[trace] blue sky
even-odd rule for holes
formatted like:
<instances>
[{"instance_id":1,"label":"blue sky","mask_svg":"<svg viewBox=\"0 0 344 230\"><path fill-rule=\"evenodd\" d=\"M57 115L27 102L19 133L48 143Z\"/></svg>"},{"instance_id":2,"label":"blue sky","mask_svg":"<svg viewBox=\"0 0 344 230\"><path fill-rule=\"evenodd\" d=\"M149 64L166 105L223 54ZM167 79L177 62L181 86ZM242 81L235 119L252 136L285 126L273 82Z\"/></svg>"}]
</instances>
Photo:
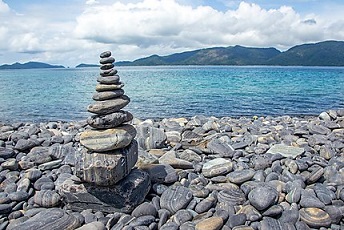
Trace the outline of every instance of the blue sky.
<instances>
[{"instance_id":1,"label":"blue sky","mask_svg":"<svg viewBox=\"0 0 344 230\"><path fill-rule=\"evenodd\" d=\"M249 0L141 0L59 0L0 0L0 64L7 63L33 61L39 61L68 66L74 66L80 63L97 63L98 54L105 50L112 50L117 60L130 60L154 54L163 55L206 47L239 45L255 47L275 47L281 50L285 50L295 45L328 40L344 40L344 20L342 16L344 9L344 0Z\"/></svg>"}]
</instances>

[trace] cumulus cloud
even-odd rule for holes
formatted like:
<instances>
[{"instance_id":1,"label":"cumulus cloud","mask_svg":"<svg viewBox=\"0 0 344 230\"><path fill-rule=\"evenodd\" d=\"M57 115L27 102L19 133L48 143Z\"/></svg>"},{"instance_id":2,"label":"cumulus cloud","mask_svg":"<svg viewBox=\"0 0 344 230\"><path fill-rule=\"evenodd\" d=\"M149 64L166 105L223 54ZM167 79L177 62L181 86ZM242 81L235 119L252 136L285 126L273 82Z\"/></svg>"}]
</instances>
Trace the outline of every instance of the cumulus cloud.
<instances>
[{"instance_id":1,"label":"cumulus cloud","mask_svg":"<svg viewBox=\"0 0 344 230\"><path fill-rule=\"evenodd\" d=\"M242 2L235 7L230 7L223 11L217 10L209 6L198 4L189 4L190 0L164 0L106 1L111 3L104 4L100 1L94 0L84 0L80 6L75 7L75 15L72 14L74 8L69 7L68 20L57 19L52 15L46 14L46 8L41 9L42 13L19 13L12 10L4 2L0 0L0 49L9 53L27 55L23 58L40 60L63 64L86 62L92 63L98 54L105 49L113 50L118 60L130 60L154 54L164 55L182 51L217 46L227 46L238 45L260 47L276 47L283 50L295 45L303 43L320 41L330 39L344 40L344 21L338 18L338 14L319 15L315 14L303 15L288 6L266 9L257 4Z\"/></svg>"},{"instance_id":2,"label":"cumulus cloud","mask_svg":"<svg viewBox=\"0 0 344 230\"><path fill-rule=\"evenodd\" d=\"M183 5L173 0L145 0L141 2L124 4L117 2L111 5L103 6L89 7L77 19L77 25L75 31L77 37L100 43L126 45L147 49L151 47L163 47L165 51L182 48L196 48L221 45L227 46L236 44L254 46L267 46L288 47L302 42L317 41L327 38L328 25L316 23L315 19L304 18L291 7L283 6L277 9L266 10L255 4L241 2L237 9L224 12L219 11L207 6L192 7L187 5ZM344 39L341 35L334 39Z\"/></svg>"}]
</instances>

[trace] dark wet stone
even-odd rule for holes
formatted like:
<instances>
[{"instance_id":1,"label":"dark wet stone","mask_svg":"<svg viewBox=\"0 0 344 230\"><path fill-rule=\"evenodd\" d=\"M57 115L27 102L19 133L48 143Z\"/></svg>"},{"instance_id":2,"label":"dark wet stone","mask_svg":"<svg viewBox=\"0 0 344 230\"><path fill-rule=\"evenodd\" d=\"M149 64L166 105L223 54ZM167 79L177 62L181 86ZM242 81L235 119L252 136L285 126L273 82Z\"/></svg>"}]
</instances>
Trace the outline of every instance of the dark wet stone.
<instances>
[{"instance_id":1,"label":"dark wet stone","mask_svg":"<svg viewBox=\"0 0 344 230\"><path fill-rule=\"evenodd\" d=\"M181 225L184 223L193 219L193 217L189 211L187 210L183 210L183 209L178 211L173 215L173 219L175 223L180 226Z\"/></svg>"},{"instance_id":2,"label":"dark wet stone","mask_svg":"<svg viewBox=\"0 0 344 230\"><path fill-rule=\"evenodd\" d=\"M210 153L217 154L222 157L232 157L234 153L234 149L230 144L225 141L221 140L223 139L215 138L217 139L213 139L207 144L207 148Z\"/></svg>"},{"instance_id":3,"label":"dark wet stone","mask_svg":"<svg viewBox=\"0 0 344 230\"><path fill-rule=\"evenodd\" d=\"M235 184L241 184L249 180L255 175L255 171L251 169L245 169L243 170L234 171L229 173L228 173L226 177L227 177L229 181Z\"/></svg>"},{"instance_id":4,"label":"dark wet stone","mask_svg":"<svg viewBox=\"0 0 344 230\"><path fill-rule=\"evenodd\" d=\"M15 151L14 153L13 149L6 148L4 147L0 147L0 158L8 159L9 158L13 157L15 155Z\"/></svg>"},{"instance_id":5,"label":"dark wet stone","mask_svg":"<svg viewBox=\"0 0 344 230\"><path fill-rule=\"evenodd\" d=\"M235 227L236 226L244 225L246 221L246 214L242 213L239 214L231 215L228 219L225 225L231 228Z\"/></svg>"},{"instance_id":6,"label":"dark wet stone","mask_svg":"<svg viewBox=\"0 0 344 230\"><path fill-rule=\"evenodd\" d=\"M266 187L258 187L254 189L249 193L248 198L250 202L252 205L253 206L259 210L263 210L269 207L277 202L278 198L278 191L275 189L269 186L264 186Z\"/></svg>"},{"instance_id":7,"label":"dark wet stone","mask_svg":"<svg viewBox=\"0 0 344 230\"><path fill-rule=\"evenodd\" d=\"M283 211L284 210L282 206L280 205L274 205L272 206L262 213L264 215L262 216L267 216L274 217L280 215Z\"/></svg>"},{"instance_id":8,"label":"dark wet stone","mask_svg":"<svg viewBox=\"0 0 344 230\"><path fill-rule=\"evenodd\" d=\"M121 180L130 173L131 170L137 161L138 153L138 148L137 143L134 139L128 147L101 153L90 153L85 151L81 151L78 156L75 168L77 176L83 181L93 184L101 186L111 186L115 184Z\"/></svg>"},{"instance_id":9,"label":"dark wet stone","mask_svg":"<svg viewBox=\"0 0 344 230\"><path fill-rule=\"evenodd\" d=\"M38 143L34 141L29 139L28 140L26 139L19 139L14 148L20 151L24 151L32 148L36 146L37 144Z\"/></svg>"},{"instance_id":10,"label":"dark wet stone","mask_svg":"<svg viewBox=\"0 0 344 230\"><path fill-rule=\"evenodd\" d=\"M132 114L128 112L119 110L121 111L116 112L106 115L95 115L88 118L87 121L90 126L94 128L103 129L110 128L114 128L124 123L132 120L133 118Z\"/></svg>"},{"instance_id":11,"label":"dark wet stone","mask_svg":"<svg viewBox=\"0 0 344 230\"><path fill-rule=\"evenodd\" d=\"M136 217L148 215L149 216L155 216L157 215L157 211L153 204L146 202L145 202L141 204L134 209L131 214L132 216Z\"/></svg>"},{"instance_id":12,"label":"dark wet stone","mask_svg":"<svg viewBox=\"0 0 344 230\"><path fill-rule=\"evenodd\" d=\"M216 158L214 159L209 161L203 164L202 172L205 177L212 177L222 175L227 173L231 171L233 167L233 163L230 161L223 158Z\"/></svg>"},{"instance_id":13,"label":"dark wet stone","mask_svg":"<svg viewBox=\"0 0 344 230\"><path fill-rule=\"evenodd\" d=\"M137 132L137 139L139 146L145 150L156 149L162 148L165 144L166 139L167 137L163 129L157 128L144 124L136 126Z\"/></svg>"},{"instance_id":14,"label":"dark wet stone","mask_svg":"<svg viewBox=\"0 0 344 230\"><path fill-rule=\"evenodd\" d=\"M61 198L59 194L55 191L51 190L43 190L35 193L34 198L34 202L40 206L43 207L54 207L60 204Z\"/></svg>"},{"instance_id":15,"label":"dark wet stone","mask_svg":"<svg viewBox=\"0 0 344 230\"><path fill-rule=\"evenodd\" d=\"M295 224L299 219L299 211L297 207L295 208L291 208L293 209L283 211L281 217L279 219L280 222L285 223L290 223Z\"/></svg>"},{"instance_id":16,"label":"dark wet stone","mask_svg":"<svg viewBox=\"0 0 344 230\"><path fill-rule=\"evenodd\" d=\"M300 217L301 221L304 221L308 226L316 228L325 227L329 227L331 224L331 219L328 213L318 208L301 208L299 214L300 212Z\"/></svg>"},{"instance_id":17,"label":"dark wet stone","mask_svg":"<svg viewBox=\"0 0 344 230\"><path fill-rule=\"evenodd\" d=\"M314 190L319 200L326 205L327 205L331 204L333 199L335 199L336 196L334 192L326 188L327 187L321 184L316 184L316 187L315 185Z\"/></svg>"},{"instance_id":18,"label":"dark wet stone","mask_svg":"<svg viewBox=\"0 0 344 230\"><path fill-rule=\"evenodd\" d=\"M129 226L135 227L138 226L146 226L150 224L155 221L155 217L154 216L146 215L144 216L137 217L130 222Z\"/></svg>"},{"instance_id":19,"label":"dark wet stone","mask_svg":"<svg viewBox=\"0 0 344 230\"><path fill-rule=\"evenodd\" d=\"M31 229L39 230L43 230L47 229L47 227L52 230L70 229L74 229L80 226L80 224L77 218L61 209L55 208L51 208L53 209L48 209L41 212L14 227L12 230L33 230Z\"/></svg>"},{"instance_id":20,"label":"dark wet stone","mask_svg":"<svg viewBox=\"0 0 344 230\"><path fill-rule=\"evenodd\" d=\"M211 207L213 207L216 202L216 199L214 197L210 196L202 200L196 205L195 210L196 212L201 213L208 211Z\"/></svg>"},{"instance_id":21,"label":"dark wet stone","mask_svg":"<svg viewBox=\"0 0 344 230\"><path fill-rule=\"evenodd\" d=\"M126 95L123 95L114 99L103 101L98 101L93 104L89 105L87 109L89 112L101 115L111 114L112 113L120 111L123 108L128 104L129 104L130 100Z\"/></svg>"},{"instance_id":22,"label":"dark wet stone","mask_svg":"<svg viewBox=\"0 0 344 230\"><path fill-rule=\"evenodd\" d=\"M117 90L105 91L97 92L93 94L93 100L98 101L103 101L120 97L120 96L124 95L124 90L122 89L115 89Z\"/></svg>"},{"instance_id":23,"label":"dark wet stone","mask_svg":"<svg viewBox=\"0 0 344 230\"><path fill-rule=\"evenodd\" d=\"M174 213L181 209L185 208L190 202L192 200L193 196L191 191L187 188L180 186L175 186L177 187L172 187L165 190L161 196L160 203L161 208L167 209L168 210L172 213Z\"/></svg>"},{"instance_id":24,"label":"dark wet stone","mask_svg":"<svg viewBox=\"0 0 344 230\"><path fill-rule=\"evenodd\" d=\"M245 194L239 189L238 188L236 189L232 188L234 189L229 189L223 190L219 192L217 198L218 198L218 202L221 202L226 203L230 205L239 205L243 204L246 200Z\"/></svg>"},{"instance_id":25,"label":"dark wet stone","mask_svg":"<svg viewBox=\"0 0 344 230\"><path fill-rule=\"evenodd\" d=\"M111 51L105 51L100 54L100 58L106 58L111 56Z\"/></svg>"},{"instance_id":26,"label":"dark wet stone","mask_svg":"<svg viewBox=\"0 0 344 230\"><path fill-rule=\"evenodd\" d=\"M99 62L101 63L99 64L110 64L116 61L115 60L113 57L109 56L106 57L102 57Z\"/></svg>"},{"instance_id":27,"label":"dark wet stone","mask_svg":"<svg viewBox=\"0 0 344 230\"><path fill-rule=\"evenodd\" d=\"M12 205L10 204L0 204L0 214L7 214L11 212L12 210Z\"/></svg>"},{"instance_id":28,"label":"dark wet stone","mask_svg":"<svg viewBox=\"0 0 344 230\"><path fill-rule=\"evenodd\" d=\"M158 229L160 230L178 230L179 226L174 222L169 222L165 224Z\"/></svg>"},{"instance_id":29,"label":"dark wet stone","mask_svg":"<svg viewBox=\"0 0 344 230\"><path fill-rule=\"evenodd\" d=\"M75 229L78 230L106 230L106 228L104 224L105 223L103 223L99 221L95 221L84 225L82 227Z\"/></svg>"},{"instance_id":30,"label":"dark wet stone","mask_svg":"<svg viewBox=\"0 0 344 230\"><path fill-rule=\"evenodd\" d=\"M170 216L171 215L170 211L169 211L166 209L160 209L159 211L158 209L159 221L158 226L159 228L164 225Z\"/></svg>"},{"instance_id":31,"label":"dark wet stone","mask_svg":"<svg viewBox=\"0 0 344 230\"><path fill-rule=\"evenodd\" d=\"M16 191L18 192L10 193L8 196L8 198L12 200L13 201L14 201L18 202L23 201L28 199L29 195L27 192L23 191Z\"/></svg>"},{"instance_id":32,"label":"dark wet stone","mask_svg":"<svg viewBox=\"0 0 344 230\"><path fill-rule=\"evenodd\" d=\"M29 180L34 182L35 181L41 177L42 175L42 174L41 170L35 169L28 169L25 174L25 177L29 179Z\"/></svg>"},{"instance_id":33,"label":"dark wet stone","mask_svg":"<svg viewBox=\"0 0 344 230\"><path fill-rule=\"evenodd\" d=\"M50 190L54 189L55 185L53 181L51 181L53 180L47 177L42 177L38 179L34 184L34 186L35 190L39 190L37 191L44 189L42 188Z\"/></svg>"},{"instance_id":34,"label":"dark wet stone","mask_svg":"<svg viewBox=\"0 0 344 230\"><path fill-rule=\"evenodd\" d=\"M317 197L312 195L307 192L303 192L301 196L300 205L302 207L306 208L315 207L320 208L324 208L325 204L320 201Z\"/></svg>"},{"instance_id":35,"label":"dark wet stone","mask_svg":"<svg viewBox=\"0 0 344 230\"><path fill-rule=\"evenodd\" d=\"M67 207L73 210L78 211L87 209L91 209L95 211L101 211L107 213L112 213L117 211L126 213L130 212L143 202L150 189L150 182L148 174L135 168L131 173L115 185L106 187L94 186L85 183L81 184L76 183L70 179L67 179L62 185L59 192L65 199Z\"/></svg>"},{"instance_id":36,"label":"dark wet stone","mask_svg":"<svg viewBox=\"0 0 344 230\"><path fill-rule=\"evenodd\" d=\"M262 221L261 220L261 225L260 229L263 230L268 230L272 229L277 230L283 230L285 229L283 225L280 221L270 217L264 217Z\"/></svg>"},{"instance_id":37,"label":"dark wet stone","mask_svg":"<svg viewBox=\"0 0 344 230\"><path fill-rule=\"evenodd\" d=\"M329 215L331 219L331 223L335 224L339 224L344 215L344 206L339 206L329 205L324 207L324 211L329 214Z\"/></svg>"},{"instance_id":38,"label":"dark wet stone","mask_svg":"<svg viewBox=\"0 0 344 230\"><path fill-rule=\"evenodd\" d=\"M312 171L306 180L306 183L309 184L315 183L317 181L322 177L324 173L324 169L320 167L318 167L318 168Z\"/></svg>"},{"instance_id":39,"label":"dark wet stone","mask_svg":"<svg viewBox=\"0 0 344 230\"><path fill-rule=\"evenodd\" d=\"M146 171L150 176L152 182L155 183L173 183L177 181L178 181L178 176L175 169L171 166L167 164L148 164L150 165L145 165L139 168L142 170Z\"/></svg>"}]
</instances>

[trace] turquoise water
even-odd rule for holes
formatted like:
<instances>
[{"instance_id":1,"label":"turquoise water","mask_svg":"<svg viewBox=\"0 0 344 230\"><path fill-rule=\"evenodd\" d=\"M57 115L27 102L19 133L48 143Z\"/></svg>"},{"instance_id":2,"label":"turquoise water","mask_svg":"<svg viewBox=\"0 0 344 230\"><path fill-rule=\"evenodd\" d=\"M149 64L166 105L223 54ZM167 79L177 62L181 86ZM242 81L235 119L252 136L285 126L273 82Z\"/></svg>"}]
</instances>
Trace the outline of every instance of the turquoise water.
<instances>
[{"instance_id":1,"label":"turquoise water","mask_svg":"<svg viewBox=\"0 0 344 230\"><path fill-rule=\"evenodd\" d=\"M195 66L174 66L170 67L118 67L119 74L125 85L126 94L131 98L131 103L125 108L139 118L186 117L197 115L217 116L288 115L314 115L329 109L344 108L344 68L318 67L269 67ZM86 68L82 69L42 69L20 70L0 70L0 121L21 121L78 120L87 118L90 114L86 110L87 105L92 103L92 95L95 90L96 80L99 70L95 68Z\"/></svg>"}]
</instances>

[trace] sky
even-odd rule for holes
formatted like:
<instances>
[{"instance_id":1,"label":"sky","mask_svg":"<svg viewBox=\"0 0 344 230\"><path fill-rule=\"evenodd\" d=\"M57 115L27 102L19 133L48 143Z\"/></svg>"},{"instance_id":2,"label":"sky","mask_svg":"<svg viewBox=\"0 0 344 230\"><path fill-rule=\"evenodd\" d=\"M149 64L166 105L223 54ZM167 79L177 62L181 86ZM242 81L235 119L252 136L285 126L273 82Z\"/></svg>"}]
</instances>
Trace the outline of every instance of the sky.
<instances>
[{"instance_id":1,"label":"sky","mask_svg":"<svg viewBox=\"0 0 344 230\"><path fill-rule=\"evenodd\" d=\"M0 0L0 64L11 64L15 62L21 62L36 61L73 67L81 63L93 64L98 62L100 53L106 50L110 50L117 61L133 60L155 54L164 55L180 52L211 47L240 45L250 47L274 47L282 51L304 43L311 43L328 40L344 40L344 0L197 0L58 0Z\"/></svg>"}]
</instances>

